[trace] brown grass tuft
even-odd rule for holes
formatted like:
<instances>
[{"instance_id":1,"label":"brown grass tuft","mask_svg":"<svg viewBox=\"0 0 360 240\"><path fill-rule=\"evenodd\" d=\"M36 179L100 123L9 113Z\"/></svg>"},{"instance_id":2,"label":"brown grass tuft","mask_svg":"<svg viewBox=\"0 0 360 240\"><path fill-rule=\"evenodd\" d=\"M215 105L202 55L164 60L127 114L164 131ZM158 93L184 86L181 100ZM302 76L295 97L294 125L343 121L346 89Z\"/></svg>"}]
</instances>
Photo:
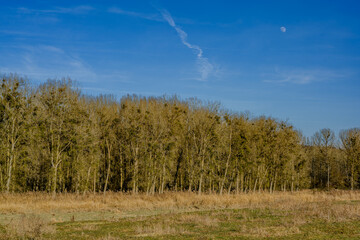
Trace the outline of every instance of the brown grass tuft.
<instances>
[{"instance_id":1,"label":"brown grass tuft","mask_svg":"<svg viewBox=\"0 0 360 240\"><path fill-rule=\"evenodd\" d=\"M32 215L23 215L19 218L14 219L8 223L5 227L6 231L6 235L9 239L13 238L30 239L41 239L44 235L45 234L53 234L55 231L55 227L51 225L46 221L37 216L30 214Z\"/></svg>"},{"instance_id":2,"label":"brown grass tuft","mask_svg":"<svg viewBox=\"0 0 360 240\"><path fill-rule=\"evenodd\" d=\"M146 225L142 225L137 227L135 231L137 235L137 236L142 237L151 236L170 235L174 235L183 234L185 233L184 229L180 228L176 228L169 225L170 224L162 223L154 223L156 224Z\"/></svg>"}]
</instances>

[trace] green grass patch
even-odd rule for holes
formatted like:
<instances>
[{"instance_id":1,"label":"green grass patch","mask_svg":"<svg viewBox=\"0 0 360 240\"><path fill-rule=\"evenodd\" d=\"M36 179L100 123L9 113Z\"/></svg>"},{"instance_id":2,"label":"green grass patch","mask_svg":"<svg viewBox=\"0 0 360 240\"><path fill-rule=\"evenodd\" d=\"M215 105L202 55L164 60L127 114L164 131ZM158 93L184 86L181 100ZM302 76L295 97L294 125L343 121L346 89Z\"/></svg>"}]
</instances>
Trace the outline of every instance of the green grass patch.
<instances>
[{"instance_id":1,"label":"green grass patch","mask_svg":"<svg viewBox=\"0 0 360 240\"><path fill-rule=\"evenodd\" d=\"M352 220L341 220L333 219L327 220L304 214L299 210L287 211L267 208L223 209L186 212L156 211L121 213L123 214L106 213L102 214L98 213L69 213L61 215L55 222L40 222L50 226L56 230L41 232L35 237L45 239L157 239L360 239L360 221ZM26 239L26 233L17 234L13 232L9 234L8 225L2 224L0 229L3 239L10 238ZM82 220L92 218L96 220Z\"/></svg>"}]
</instances>

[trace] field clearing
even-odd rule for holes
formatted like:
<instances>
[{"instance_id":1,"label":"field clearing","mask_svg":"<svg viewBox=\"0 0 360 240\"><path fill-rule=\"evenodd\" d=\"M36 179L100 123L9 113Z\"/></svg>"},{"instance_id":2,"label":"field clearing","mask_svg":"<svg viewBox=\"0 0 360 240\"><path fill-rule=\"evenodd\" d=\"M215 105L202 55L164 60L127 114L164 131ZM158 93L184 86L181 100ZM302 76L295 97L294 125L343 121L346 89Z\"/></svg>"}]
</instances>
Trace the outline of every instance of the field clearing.
<instances>
[{"instance_id":1,"label":"field clearing","mask_svg":"<svg viewBox=\"0 0 360 240\"><path fill-rule=\"evenodd\" d=\"M50 194L40 193L8 194L0 194L0 230L2 239L138 239L272 239L360 239L360 191L343 191L315 192L307 190L292 193L288 192L235 194L226 194L222 195L210 194L198 195L194 193L183 192L152 195L139 194L135 195L120 193L94 194L58 194L54 199Z\"/></svg>"}]
</instances>

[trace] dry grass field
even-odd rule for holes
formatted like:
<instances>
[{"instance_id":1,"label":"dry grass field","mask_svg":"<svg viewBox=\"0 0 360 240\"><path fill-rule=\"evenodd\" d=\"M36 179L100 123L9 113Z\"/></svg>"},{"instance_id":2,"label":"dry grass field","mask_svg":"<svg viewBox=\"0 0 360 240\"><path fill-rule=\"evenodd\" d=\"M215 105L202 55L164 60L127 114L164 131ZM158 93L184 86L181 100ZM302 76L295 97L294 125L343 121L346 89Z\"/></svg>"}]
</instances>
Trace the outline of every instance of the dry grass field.
<instances>
[{"instance_id":1,"label":"dry grass field","mask_svg":"<svg viewBox=\"0 0 360 240\"><path fill-rule=\"evenodd\" d=\"M236 195L230 194L221 195L209 194L198 195L194 193L168 193L150 196L143 194L136 195L117 193L79 195L73 194L59 194L54 198L46 193L4 194L0 195L0 239L7 239L360 239L360 191L346 191L314 192L309 190L296 192L254 193Z\"/></svg>"}]
</instances>

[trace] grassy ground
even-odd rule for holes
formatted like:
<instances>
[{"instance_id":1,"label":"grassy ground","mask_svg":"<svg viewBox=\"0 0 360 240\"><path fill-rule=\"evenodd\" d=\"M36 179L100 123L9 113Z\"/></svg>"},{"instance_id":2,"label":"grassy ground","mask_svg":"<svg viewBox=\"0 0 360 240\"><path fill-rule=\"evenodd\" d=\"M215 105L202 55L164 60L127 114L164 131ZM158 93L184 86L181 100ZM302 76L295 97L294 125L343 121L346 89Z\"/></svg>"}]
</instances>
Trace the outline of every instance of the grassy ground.
<instances>
[{"instance_id":1,"label":"grassy ground","mask_svg":"<svg viewBox=\"0 0 360 240\"><path fill-rule=\"evenodd\" d=\"M130 195L118 193L109 193L105 196L101 195L88 195L64 194L58 195L54 200L50 195L37 193L0 195L0 238L5 239L135 239L267 239L360 239L360 192L344 191L322 192L301 191L294 193L257 193L234 195L198 195L191 193L168 193L154 196L138 195Z\"/></svg>"}]
</instances>

